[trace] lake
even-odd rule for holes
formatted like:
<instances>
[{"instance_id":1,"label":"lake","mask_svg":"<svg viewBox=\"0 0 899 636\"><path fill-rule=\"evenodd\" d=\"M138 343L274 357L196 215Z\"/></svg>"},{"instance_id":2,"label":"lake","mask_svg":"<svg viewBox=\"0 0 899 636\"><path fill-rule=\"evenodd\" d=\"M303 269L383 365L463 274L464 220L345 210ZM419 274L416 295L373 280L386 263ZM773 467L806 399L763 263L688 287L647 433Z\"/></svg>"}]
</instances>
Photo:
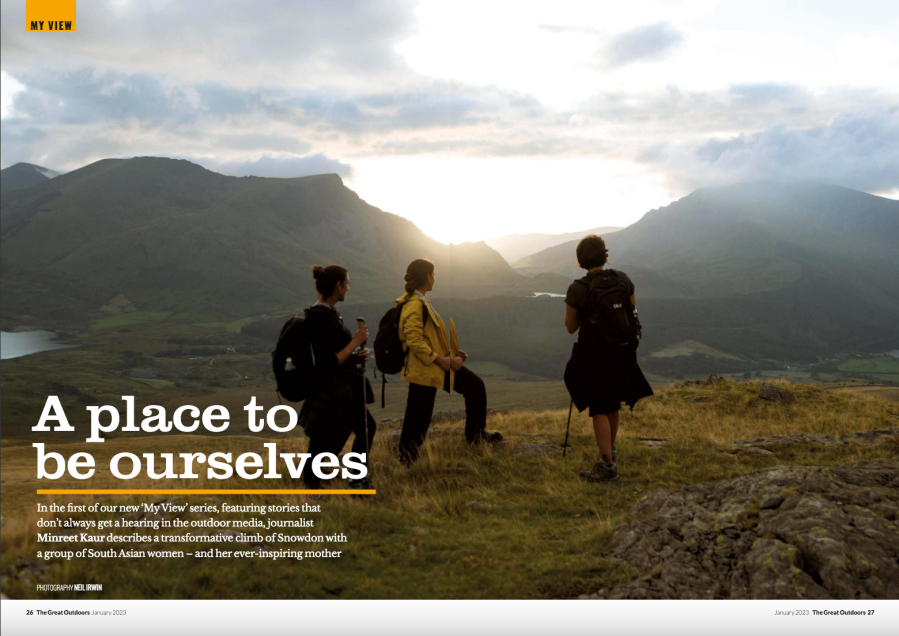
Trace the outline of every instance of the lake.
<instances>
[{"instance_id":1,"label":"lake","mask_svg":"<svg viewBox=\"0 0 899 636\"><path fill-rule=\"evenodd\" d=\"M60 342L57 338L57 334L48 331L36 330L38 331L10 332L0 332L0 359L10 359L50 350L73 348L79 346Z\"/></svg>"},{"instance_id":2,"label":"lake","mask_svg":"<svg viewBox=\"0 0 899 636\"><path fill-rule=\"evenodd\" d=\"M532 297L538 297L543 296L563 298L565 297L565 294L552 293L548 292L534 292L534 296Z\"/></svg>"}]
</instances>

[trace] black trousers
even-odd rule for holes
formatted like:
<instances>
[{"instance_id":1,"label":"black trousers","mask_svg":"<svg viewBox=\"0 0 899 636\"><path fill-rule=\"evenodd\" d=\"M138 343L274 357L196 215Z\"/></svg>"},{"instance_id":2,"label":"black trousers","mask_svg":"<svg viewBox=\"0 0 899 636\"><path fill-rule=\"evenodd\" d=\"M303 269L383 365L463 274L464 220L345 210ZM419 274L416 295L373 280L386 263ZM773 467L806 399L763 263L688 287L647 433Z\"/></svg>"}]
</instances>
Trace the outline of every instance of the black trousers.
<instances>
[{"instance_id":1,"label":"black trousers","mask_svg":"<svg viewBox=\"0 0 899 636\"><path fill-rule=\"evenodd\" d=\"M322 453L331 453L338 455L346 443L351 433L355 433L355 438L352 447L352 452L361 453L366 453L366 466L368 462L368 455L375 436L377 425L375 420L371 413L366 409L368 432L369 448L366 450L365 437L365 431L361 424L361 418L358 418L353 430L337 427L331 427L327 428L317 435L311 437L308 451L311 455L304 466L303 478L308 488L313 489L321 488L321 479L312 472L312 465L314 457Z\"/></svg>"},{"instance_id":2,"label":"black trousers","mask_svg":"<svg viewBox=\"0 0 899 636\"><path fill-rule=\"evenodd\" d=\"M401 462L407 465L412 463L419 457L419 451L431 422L437 388L410 383L399 448ZM455 373L454 391L464 396L466 417L465 432L466 440L470 443L478 443L484 434L487 404L486 391L483 380L464 366ZM447 371L445 389L448 390L449 376Z\"/></svg>"}]
</instances>

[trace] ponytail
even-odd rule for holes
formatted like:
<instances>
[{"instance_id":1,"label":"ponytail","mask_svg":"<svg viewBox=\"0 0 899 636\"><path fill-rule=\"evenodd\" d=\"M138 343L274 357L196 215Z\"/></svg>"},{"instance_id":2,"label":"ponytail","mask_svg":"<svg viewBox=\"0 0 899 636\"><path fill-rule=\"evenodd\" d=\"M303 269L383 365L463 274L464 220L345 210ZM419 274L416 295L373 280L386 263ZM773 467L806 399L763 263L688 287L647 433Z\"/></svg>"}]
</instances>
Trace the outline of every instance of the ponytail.
<instances>
[{"instance_id":1,"label":"ponytail","mask_svg":"<svg viewBox=\"0 0 899 636\"><path fill-rule=\"evenodd\" d=\"M411 298L416 290L424 286L428 282L428 278L434 271L434 263L428 259L420 258L411 262L407 268L404 280L405 296L406 299Z\"/></svg>"}]
</instances>

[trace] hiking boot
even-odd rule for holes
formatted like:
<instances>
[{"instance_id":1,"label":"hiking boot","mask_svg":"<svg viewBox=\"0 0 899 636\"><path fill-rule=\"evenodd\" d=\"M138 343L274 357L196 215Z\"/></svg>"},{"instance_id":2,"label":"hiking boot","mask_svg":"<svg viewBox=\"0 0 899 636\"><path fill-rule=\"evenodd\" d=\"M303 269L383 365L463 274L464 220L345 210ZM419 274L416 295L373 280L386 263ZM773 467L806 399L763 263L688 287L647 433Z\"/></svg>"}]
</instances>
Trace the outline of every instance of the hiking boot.
<instances>
[{"instance_id":1,"label":"hiking boot","mask_svg":"<svg viewBox=\"0 0 899 636\"><path fill-rule=\"evenodd\" d=\"M347 488L353 490L367 490L371 488L370 482L367 476L360 479L348 479ZM355 494L350 497L358 499L366 498L366 495L359 494Z\"/></svg>"},{"instance_id":2,"label":"hiking boot","mask_svg":"<svg viewBox=\"0 0 899 636\"><path fill-rule=\"evenodd\" d=\"M618 479L618 471L617 464L613 462L610 467L601 461L596 463L590 471L581 471L580 476L590 482L596 482L609 481Z\"/></svg>"},{"instance_id":3,"label":"hiking boot","mask_svg":"<svg viewBox=\"0 0 899 636\"><path fill-rule=\"evenodd\" d=\"M370 489L370 482L367 476L360 479L348 479L347 485L347 489L362 490Z\"/></svg>"}]
</instances>

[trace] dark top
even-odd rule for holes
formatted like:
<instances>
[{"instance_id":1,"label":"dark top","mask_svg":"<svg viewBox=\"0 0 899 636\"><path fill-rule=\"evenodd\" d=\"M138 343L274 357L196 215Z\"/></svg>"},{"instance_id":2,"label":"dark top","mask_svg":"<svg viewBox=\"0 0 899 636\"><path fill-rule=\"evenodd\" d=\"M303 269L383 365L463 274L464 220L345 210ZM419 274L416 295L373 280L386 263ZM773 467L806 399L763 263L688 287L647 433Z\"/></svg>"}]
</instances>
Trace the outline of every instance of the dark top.
<instances>
[{"instance_id":1,"label":"dark top","mask_svg":"<svg viewBox=\"0 0 899 636\"><path fill-rule=\"evenodd\" d=\"M587 273L587 275L573 282L568 288L565 299L566 304L579 311L579 317L583 316L582 312L586 312L589 308L589 287L591 282L598 277L609 273L614 272L627 283L629 295L633 295L635 288L633 283L625 273L618 270L607 269L603 269Z\"/></svg>"},{"instance_id":2,"label":"dark top","mask_svg":"<svg viewBox=\"0 0 899 636\"><path fill-rule=\"evenodd\" d=\"M339 427L354 431L357 421L363 421L362 384L361 376L357 371L357 364L360 360L359 356L351 355L342 365L338 363L337 353L346 347L353 338L337 310L326 305L316 305L306 310L305 325L310 339L315 365L315 377L313 387L301 410L299 422L308 436L314 437L326 427ZM371 403L375 399L366 379L366 403Z\"/></svg>"},{"instance_id":3,"label":"dark top","mask_svg":"<svg viewBox=\"0 0 899 636\"><path fill-rule=\"evenodd\" d=\"M652 390L637 364L636 351L633 347L612 347L584 343L580 341L574 345L571 357L566 368L564 380L574 403L581 412L589 406L609 402L624 402L632 408L639 399L652 395ZM614 272L626 282L629 294L634 295L635 286L628 276L619 270L603 269L589 273L569 286L565 300L566 304L577 310L581 321L589 310L589 287L591 282L598 277Z\"/></svg>"},{"instance_id":4,"label":"dark top","mask_svg":"<svg viewBox=\"0 0 899 636\"><path fill-rule=\"evenodd\" d=\"M306 327L310 336L316 372L321 373L331 372L337 370L353 372L355 360L348 359L343 365L339 365L336 354L346 347L352 339L352 334L343 321L341 316L337 310L327 305L317 305L307 310L306 319Z\"/></svg>"}]
</instances>

